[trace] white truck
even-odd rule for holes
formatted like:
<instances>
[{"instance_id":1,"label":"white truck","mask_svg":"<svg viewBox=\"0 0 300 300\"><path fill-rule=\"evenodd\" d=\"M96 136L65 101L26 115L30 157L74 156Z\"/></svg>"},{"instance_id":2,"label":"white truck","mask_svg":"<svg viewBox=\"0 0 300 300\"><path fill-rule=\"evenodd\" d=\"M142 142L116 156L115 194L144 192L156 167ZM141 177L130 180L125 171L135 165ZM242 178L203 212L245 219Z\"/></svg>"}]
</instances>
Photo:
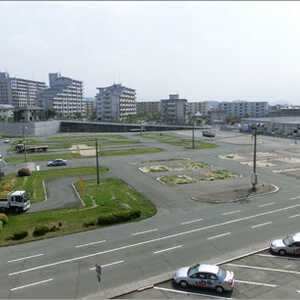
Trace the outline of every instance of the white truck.
<instances>
[{"instance_id":1,"label":"white truck","mask_svg":"<svg viewBox=\"0 0 300 300\"><path fill-rule=\"evenodd\" d=\"M30 201L27 195L27 192L23 190L24 191L14 191L8 194L6 198L0 198L0 209L8 210L12 210L16 212L16 213L20 213L25 211L29 209L31 205Z\"/></svg>"}]
</instances>

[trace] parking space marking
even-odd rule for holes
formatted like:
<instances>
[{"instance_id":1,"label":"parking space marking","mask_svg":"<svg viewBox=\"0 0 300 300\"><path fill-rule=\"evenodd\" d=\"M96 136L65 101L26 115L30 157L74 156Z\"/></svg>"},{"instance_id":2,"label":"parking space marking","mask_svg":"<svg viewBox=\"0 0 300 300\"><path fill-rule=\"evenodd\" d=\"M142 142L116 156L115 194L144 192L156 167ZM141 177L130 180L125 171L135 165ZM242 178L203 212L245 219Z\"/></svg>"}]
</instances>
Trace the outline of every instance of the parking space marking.
<instances>
[{"instance_id":1,"label":"parking space marking","mask_svg":"<svg viewBox=\"0 0 300 300\"><path fill-rule=\"evenodd\" d=\"M296 260L300 261L300 259L299 259L292 257L284 256L280 256L265 254L255 254L256 256L267 257L272 258L276 258L290 260Z\"/></svg>"},{"instance_id":2,"label":"parking space marking","mask_svg":"<svg viewBox=\"0 0 300 300\"><path fill-rule=\"evenodd\" d=\"M220 214L223 215L224 215L224 216L233 214L241 212L239 211L241 210L237 210L233 211L227 212Z\"/></svg>"},{"instance_id":3,"label":"parking space marking","mask_svg":"<svg viewBox=\"0 0 300 300\"><path fill-rule=\"evenodd\" d=\"M40 281L31 283L26 285L21 286L10 289L10 291L14 291L28 287L34 286L45 283L49 282L53 280L53 278L51 278L49 279Z\"/></svg>"},{"instance_id":4,"label":"parking space marking","mask_svg":"<svg viewBox=\"0 0 300 300\"><path fill-rule=\"evenodd\" d=\"M272 221L270 221L268 222L259 224L251 226L251 229L253 229L264 226L271 224L272 224Z\"/></svg>"},{"instance_id":5,"label":"parking space marking","mask_svg":"<svg viewBox=\"0 0 300 300\"><path fill-rule=\"evenodd\" d=\"M239 280L235 280L235 282L240 283L242 283L252 285L266 286L269 287L277 287L277 285L275 284L262 283L258 282L247 281Z\"/></svg>"},{"instance_id":6,"label":"parking space marking","mask_svg":"<svg viewBox=\"0 0 300 300\"><path fill-rule=\"evenodd\" d=\"M296 215L289 216L289 218L294 218L300 216L300 214L296 214Z\"/></svg>"},{"instance_id":7,"label":"parking space marking","mask_svg":"<svg viewBox=\"0 0 300 300\"><path fill-rule=\"evenodd\" d=\"M101 265L102 268L108 267L114 265L119 264L124 262L124 260L120 260L120 261L113 262L108 264ZM88 270L95 270L95 267L92 267Z\"/></svg>"},{"instance_id":8,"label":"parking space marking","mask_svg":"<svg viewBox=\"0 0 300 300\"><path fill-rule=\"evenodd\" d=\"M156 254L164 252L173 250L179 248L180 248L184 245L179 245L174 247L173 247L161 250L155 251L154 254Z\"/></svg>"},{"instance_id":9,"label":"parking space marking","mask_svg":"<svg viewBox=\"0 0 300 300\"><path fill-rule=\"evenodd\" d=\"M33 256L24 257L20 258L7 261L8 263L21 261L24 260L33 258L45 255L41 253L40 254L32 255Z\"/></svg>"},{"instance_id":10,"label":"parking space marking","mask_svg":"<svg viewBox=\"0 0 300 300\"><path fill-rule=\"evenodd\" d=\"M106 242L106 240L100 240L102 241L89 242L91 243L76 245L75 248L77 248L86 247L92 245L96 245L97 244Z\"/></svg>"},{"instance_id":11,"label":"parking space marking","mask_svg":"<svg viewBox=\"0 0 300 300\"><path fill-rule=\"evenodd\" d=\"M257 270L268 271L279 272L284 273L295 274L300 275L300 272L288 270L280 269L276 269L263 267L259 267L253 266L243 265L233 264L229 263L228 266L231 266L240 268L244 268Z\"/></svg>"},{"instance_id":12,"label":"parking space marking","mask_svg":"<svg viewBox=\"0 0 300 300\"><path fill-rule=\"evenodd\" d=\"M153 229L145 231L133 233L130 235L134 236L143 234L157 231L159 229L156 228L154 229Z\"/></svg>"},{"instance_id":13,"label":"parking space marking","mask_svg":"<svg viewBox=\"0 0 300 300\"><path fill-rule=\"evenodd\" d=\"M225 233L213 236L207 238L207 240L217 239L215 238L217 238L226 236L231 234L231 232L226 232L228 233Z\"/></svg>"},{"instance_id":14,"label":"parking space marking","mask_svg":"<svg viewBox=\"0 0 300 300\"><path fill-rule=\"evenodd\" d=\"M205 294L198 293L185 291L178 290L166 288L158 287L154 286L153 288L159 290L170 292L176 293L189 295L193 295L207 297L222 299L227 299L229 300L233 298L224 297L215 295Z\"/></svg>"},{"instance_id":15,"label":"parking space marking","mask_svg":"<svg viewBox=\"0 0 300 300\"><path fill-rule=\"evenodd\" d=\"M270 206L275 204L275 202L272 202L264 204L257 206L261 208L264 207Z\"/></svg>"},{"instance_id":16,"label":"parking space marking","mask_svg":"<svg viewBox=\"0 0 300 300\"><path fill-rule=\"evenodd\" d=\"M182 222L181 225L184 225L193 223L198 222L203 220L203 218L199 218L199 219L192 220L190 221Z\"/></svg>"},{"instance_id":17,"label":"parking space marking","mask_svg":"<svg viewBox=\"0 0 300 300\"><path fill-rule=\"evenodd\" d=\"M300 199L300 196L295 197L289 198L289 200L295 200Z\"/></svg>"}]
</instances>

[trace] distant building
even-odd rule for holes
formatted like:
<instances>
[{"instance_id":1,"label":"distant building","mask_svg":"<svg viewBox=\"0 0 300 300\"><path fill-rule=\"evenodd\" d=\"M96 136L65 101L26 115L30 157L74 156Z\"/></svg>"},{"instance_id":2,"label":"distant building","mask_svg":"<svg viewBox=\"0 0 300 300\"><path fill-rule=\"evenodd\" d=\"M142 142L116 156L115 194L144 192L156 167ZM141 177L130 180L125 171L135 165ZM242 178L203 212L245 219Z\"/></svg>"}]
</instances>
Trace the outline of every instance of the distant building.
<instances>
[{"instance_id":1,"label":"distant building","mask_svg":"<svg viewBox=\"0 0 300 300\"><path fill-rule=\"evenodd\" d=\"M240 118L245 117L263 117L267 115L268 111L268 102L256 102L238 101L234 101L232 102L220 102L218 105L218 110L223 111L224 111L225 115L231 115L231 116Z\"/></svg>"},{"instance_id":2,"label":"distant building","mask_svg":"<svg viewBox=\"0 0 300 300\"><path fill-rule=\"evenodd\" d=\"M0 120L6 120L13 119L14 115L14 106L7 104L0 104Z\"/></svg>"},{"instance_id":3,"label":"distant building","mask_svg":"<svg viewBox=\"0 0 300 300\"><path fill-rule=\"evenodd\" d=\"M136 115L136 93L134 89L125 87L120 84L114 84L111 86L105 87L101 87L97 88L98 92L96 96L96 114L98 120L107 121L120 121L131 115Z\"/></svg>"},{"instance_id":4,"label":"distant building","mask_svg":"<svg viewBox=\"0 0 300 300\"><path fill-rule=\"evenodd\" d=\"M224 111L218 110L209 110L206 118L208 123L211 124L224 124L226 119L226 115Z\"/></svg>"},{"instance_id":5,"label":"distant building","mask_svg":"<svg viewBox=\"0 0 300 300\"><path fill-rule=\"evenodd\" d=\"M136 103L137 111L137 115L143 115L151 113L160 113L160 102L158 101L141 101L143 102L138 102Z\"/></svg>"},{"instance_id":6,"label":"distant building","mask_svg":"<svg viewBox=\"0 0 300 300\"><path fill-rule=\"evenodd\" d=\"M82 81L76 80L68 77L64 77L59 73L49 73L49 80L50 88L48 88L39 93L38 98L41 106L46 109L55 109L56 113L62 116L69 116L73 115L77 113L85 114L85 105L83 102L83 85Z\"/></svg>"},{"instance_id":7,"label":"distant building","mask_svg":"<svg viewBox=\"0 0 300 300\"><path fill-rule=\"evenodd\" d=\"M85 112L87 116L90 116L94 114L95 112L95 99L93 98L85 98L83 101L83 102L85 106Z\"/></svg>"},{"instance_id":8,"label":"distant building","mask_svg":"<svg viewBox=\"0 0 300 300\"><path fill-rule=\"evenodd\" d=\"M161 112L161 122L162 122L166 124L185 124L188 120L188 107L187 102L189 102L185 99L180 99L178 94L171 94L170 96L169 94L169 99L164 99L160 100Z\"/></svg>"},{"instance_id":9,"label":"distant building","mask_svg":"<svg viewBox=\"0 0 300 300\"><path fill-rule=\"evenodd\" d=\"M36 81L18 78L13 77L9 77L9 74L4 72L0 72L0 104L7 104L12 105L15 107L21 107L29 105L30 106L38 104L37 100L37 96L40 91L46 89L46 84L43 82Z\"/></svg>"},{"instance_id":10,"label":"distant building","mask_svg":"<svg viewBox=\"0 0 300 300\"><path fill-rule=\"evenodd\" d=\"M291 106L285 105L273 105L275 106L270 106L269 113L268 111L267 117L287 117L300 116L300 106L296 106L292 105Z\"/></svg>"},{"instance_id":11,"label":"distant building","mask_svg":"<svg viewBox=\"0 0 300 300\"><path fill-rule=\"evenodd\" d=\"M203 116L208 114L207 113L210 107L209 103L205 102L188 102L188 113L190 117L191 117L195 116L198 112L199 113Z\"/></svg>"}]
</instances>

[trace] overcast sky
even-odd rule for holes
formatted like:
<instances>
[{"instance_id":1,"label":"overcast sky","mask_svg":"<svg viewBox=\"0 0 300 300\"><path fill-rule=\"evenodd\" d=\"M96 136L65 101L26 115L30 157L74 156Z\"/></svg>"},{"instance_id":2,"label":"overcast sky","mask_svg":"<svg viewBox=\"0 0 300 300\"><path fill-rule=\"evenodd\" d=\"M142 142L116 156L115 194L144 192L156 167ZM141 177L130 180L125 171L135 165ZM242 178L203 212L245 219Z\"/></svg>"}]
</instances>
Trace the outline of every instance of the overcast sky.
<instances>
[{"instance_id":1,"label":"overcast sky","mask_svg":"<svg viewBox=\"0 0 300 300\"><path fill-rule=\"evenodd\" d=\"M0 71L8 71L11 77L20 77L48 82L48 72L55 72L84 81L85 97L96 96L96 87L107 86L118 82L137 90L137 100L157 100L168 97L169 93L179 93L181 97L193 101L216 100L235 100L239 99L251 101L264 100L274 103L283 102L300 105L300 2L193 2L124 2L68 2L0 2Z\"/></svg>"}]
</instances>

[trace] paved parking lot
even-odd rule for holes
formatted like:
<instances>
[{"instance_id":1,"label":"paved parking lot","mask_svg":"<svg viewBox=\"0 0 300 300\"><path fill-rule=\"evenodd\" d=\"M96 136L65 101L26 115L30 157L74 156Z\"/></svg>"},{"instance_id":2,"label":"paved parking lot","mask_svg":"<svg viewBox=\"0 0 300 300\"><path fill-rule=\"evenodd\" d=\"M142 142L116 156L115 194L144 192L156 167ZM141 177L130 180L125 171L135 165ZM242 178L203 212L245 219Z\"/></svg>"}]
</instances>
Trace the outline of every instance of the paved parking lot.
<instances>
[{"instance_id":1,"label":"paved parking lot","mask_svg":"<svg viewBox=\"0 0 300 300\"><path fill-rule=\"evenodd\" d=\"M151 288L147 288L144 290L137 291L118 297L118 299L129 299L144 298L148 299L189 298L208 299L206 298L219 299L244 299L248 298L271 299L292 299L300 297L300 289L299 285L300 275L300 257L284 257L272 254L267 250L221 265L224 268L234 271L235 275L235 287L232 293L225 293L220 295L213 291L202 289L190 288L185 290L173 284L171 280L155 285Z\"/></svg>"}]
</instances>

